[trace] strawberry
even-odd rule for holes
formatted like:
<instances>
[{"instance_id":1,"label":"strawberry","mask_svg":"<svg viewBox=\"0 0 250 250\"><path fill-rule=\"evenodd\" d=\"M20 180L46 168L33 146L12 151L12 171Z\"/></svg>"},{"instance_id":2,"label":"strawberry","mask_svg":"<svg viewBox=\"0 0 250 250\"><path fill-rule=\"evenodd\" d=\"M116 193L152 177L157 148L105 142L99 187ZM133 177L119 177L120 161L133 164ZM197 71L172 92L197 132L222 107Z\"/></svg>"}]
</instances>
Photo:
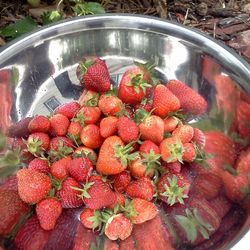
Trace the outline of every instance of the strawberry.
<instances>
[{"instance_id":1,"label":"strawberry","mask_svg":"<svg viewBox=\"0 0 250 250\"><path fill-rule=\"evenodd\" d=\"M28 128L31 133L37 132L41 132L46 133L49 131L50 127L50 122L49 118L46 117L42 115L36 115L29 123Z\"/></svg>"},{"instance_id":2,"label":"strawberry","mask_svg":"<svg viewBox=\"0 0 250 250\"><path fill-rule=\"evenodd\" d=\"M170 112L174 112L180 109L180 102L178 98L171 92L169 91L167 87L161 84L159 85L157 85L154 91L153 98L153 102L154 114L155 114L163 118L165 118Z\"/></svg>"},{"instance_id":3,"label":"strawberry","mask_svg":"<svg viewBox=\"0 0 250 250\"><path fill-rule=\"evenodd\" d=\"M148 74L141 69L140 67L136 66L135 66L124 73L120 82L118 92L118 96L123 102L128 104L135 105L141 102L142 100L146 95L147 88L153 87L150 84L150 80Z\"/></svg>"},{"instance_id":4,"label":"strawberry","mask_svg":"<svg viewBox=\"0 0 250 250\"><path fill-rule=\"evenodd\" d=\"M86 157L82 157L78 158L74 158L68 166L68 170L70 175L77 181L80 182L85 182L90 175L93 168L92 162Z\"/></svg>"},{"instance_id":5,"label":"strawberry","mask_svg":"<svg viewBox=\"0 0 250 250\"><path fill-rule=\"evenodd\" d=\"M169 90L179 99L181 108L184 112L188 114L189 113L195 116L198 116L206 112L207 108L207 103L205 99L198 93L184 83L178 80L170 80L166 85Z\"/></svg>"},{"instance_id":6,"label":"strawberry","mask_svg":"<svg viewBox=\"0 0 250 250\"><path fill-rule=\"evenodd\" d=\"M27 117L13 124L8 128L7 133L6 133L8 137L14 138L16 137L21 138L19 137L26 138L29 136L30 132L28 127L30 122L32 119L32 117Z\"/></svg>"},{"instance_id":7,"label":"strawberry","mask_svg":"<svg viewBox=\"0 0 250 250\"><path fill-rule=\"evenodd\" d=\"M105 226L105 230L104 232L107 237L111 240L118 240L116 239L124 240L130 236L132 232L133 226L130 220L125 217L121 212L120 214L112 215L114 216L110 217Z\"/></svg>"},{"instance_id":8,"label":"strawberry","mask_svg":"<svg viewBox=\"0 0 250 250\"><path fill-rule=\"evenodd\" d=\"M176 173L174 174L170 172L168 172L162 175L157 183L157 188L159 196L159 200L160 199L165 202L169 205L172 206L176 203L184 204L184 199L188 198L188 195L190 187L190 182L186 176L184 174L180 173Z\"/></svg>"},{"instance_id":9,"label":"strawberry","mask_svg":"<svg viewBox=\"0 0 250 250\"><path fill-rule=\"evenodd\" d=\"M227 197L231 200L235 202L238 202L244 199L244 197L248 194L243 190L249 190L249 183L248 176L244 174L238 174L237 176L233 176L233 175L226 171L224 171L224 172L222 175L222 179L224 187L224 191L225 191Z\"/></svg>"},{"instance_id":10,"label":"strawberry","mask_svg":"<svg viewBox=\"0 0 250 250\"><path fill-rule=\"evenodd\" d=\"M154 193L154 187L149 178L145 177L143 177L129 183L129 184L126 189L126 194L133 199L134 198L139 198L144 199L149 201L152 200Z\"/></svg>"},{"instance_id":11,"label":"strawberry","mask_svg":"<svg viewBox=\"0 0 250 250\"><path fill-rule=\"evenodd\" d=\"M75 140L79 139L82 128L81 124L80 123L80 122L71 121L69 127L68 126L67 136L72 139Z\"/></svg>"},{"instance_id":12,"label":"strawberry","mask_svg":"<svg viewBox=\"0 0 250 250\"><path fill-rule=\"evenodd\" d=\"M97 228L98 230L102 224L101 218L101 214L98 210L94 210L89 208L84 208L80 215L80 220L81 222L85 227L89 229L93 229L93 230Z\"/></svg>"},{"instance_id":13,"label":"strawberry","mask_svg":"<svg viewBox=\"0 0 250 250\"><path fill-rule=\"evenodd\" d=\"M34 155L32 154L28 151L26 142L21 138L15 138L12 144L12 150L17 153L17 154L21 161L25 163L29 163L30 161L34 159Z\"/></svg>"},{"instance_id":14,"label":"strawberry","mask_svg":"<svg viewBox=\"0 0 250 250\"><path fill-rule=\"evenodd\" d=\"M142 157L140 156L139 155L136 159L130 162L129 167L130 174L134 177L138 178L146 176L146 173L147 169L146 164L142 161ZM151 170L148 174L148 175L150 174L151 176Z\"/></svg>"},{"instance_id":15,"label":"strawberry","mask_svg":"<svg viewBox=\"0 0 250 250\"><path fill-rule=\"evenodd\" d=\"M49 232L42 229L40 225L39 221L36 216L33 216L27 220L22 226L17 233L14 240L15 246L15 248L20 249L32 250L37 249L44 249L46 245L49 238L50 234Z\"/></svg>"},{"instance_id":16,"label":"strawberry","mask_svg":"<svg viewBox=\"0 0 250 250\"><path fill-rule=\"evenodd\" d=\"M52 138L50 142L50 150L58 151L61 149L59 148L66 147L74 149L72 148L74 148L73 143L69 138L61 136L57 136L57 137Z\"/></svg>"},{"instance_id":17,"label":"strawberry","mask_svg":"<svg viewBox=\"0 0 250 250\"><path fill-rule=\"evenodd\" d=\"M183 148L184 150L183 155L182 157L183 161L189 162L193 162L195 160L196 156L196 151L195 146L191 143L185 143L183 144Z\"/></svg>"},{"instance_id":18,"label":"strawberry","mask_svg":"<svg viewBox=\"0 0 250 250\"><path fill-rule=\"evenodd\" d=\"M111 190L110 186L100 178L90 178L88 182L83 185L83 189L76 187L71 187L75 190L81 192L79 196L84 202L87 207L91 209L100 209L106 207L115 203L116 199L117 198L115 193Z\"/></svg>"},{"instance_id":19,"label":"strawberry","mask_svg":"<svg viewBox=\"0 0 250 250\"><path fill-rule=\"evenodd\" d=\"M98 105L100 109L105 115L109 115L114 116L118 113L123 109L123 104L122 100L117 97L118 96L106 95L101 95L100 100L99 98L99 103Z\"/></svg>"},{"instance_id":20,"label":"strawberry","mask_svg":"<svg viewBox=\"0 0 250 250\"><path fill-rule=\"evenodd\" d=\"M104 244L103 247L104 247L103 250L119 250L120 248L119 244L115 241L110 240L109 238L105 238Z\"/></svg>"},{"instance_id":21,"label":"strawberry","mask_svg":"<svg viewBox=\"0 0 250 250\"><path fill-rule=\"evenodd\" d=\"M118 203L119 207L123 207L125 204L125 197L122 193L118 192L115 192L116 196L116 201L112 204L107 207L108 208L114 210L116 207Z\"/></svg>"},{"instance_id":22,"label":"strawberry","mask_svg":"<svg viewBox=\"0 0 250 250\"><path fill-rule=\"evenodd\" d=\"M97 160L96 169L98 173L107 175L118 174L126 169L128 165L128 162L136 158L137 153L130 154L130 153L132 149L130 145L129 144L125 146L124 145L123 141L117 136L113 136L106 138L100 149L98 158Z\"/></svg>"},{"instance_id":23,"label":"strawberry","mask_svg":"<svg viewBox=\"0 0 250 250\"><path fill-rule=\"evenodd\" d=\"M126 171L122 171L121 173L111 176L112 179L111 179L113 182L113 186L116 191L122 193L125 191L131 180L131 178L130 174Z\"/></svg>"},{"instance_id":24,"label":"strawberry","mask_svg":"<svg viewBox=\"0 0 250 250\"><path fill-rule=\"evenodd\" d=\"M240 100L237 105L236 115L237 117L237 122L239 133L242 138L246 138L249 137L250 131L250 103L248 103L244 101Z\"/></svg>"},{"instance_id":25,"label":"strawberry","mask_svg":"<svg viewBox=\"0 0 250 250\"><path fill-rule=\"evenodd\" d=\"M205 174L199 174L196 178L192 186L193 188L193 192L203 197L208 200L215 198L219 193L221 189L222 183L221 178L216 175L212 173L207 173Z\"/></svg>"},{"instance_id":26,"label":"strawberry","mask_svg":"<svg viewBox=\"0 0 250 250\"><path fill-rule=\"evenodd\" d=\"M151 150L156 154L160 154L160 148L153 142L149 140L144 140L146 141L143 141L141 145L139 150L141 154L147 154L151 152Z\"/></svg>"},{"instance_id":27,"label":"strawberry","mask_svg":"<svg viewBox=\"0 0 250 250\"><path fill-rule=\"evenodd\" d=\"M79 121L82 126L85 124L95 124L99 119L101 115L101 111L99 107L83 106L78 113L76 117L76 118L73 119L73 121Z\"/></svg>"},{"instance_id":28,"label":"strawberry","mask_svg":"<svg viewBox=\"0 0 250 250\"><path fill-rule=\"evenodd\" d=\"M146 117L143 122L139 124L139 131L141 134L141 138L144 140L150 140L156 144L158 145L163 140L164 130L164 124L163 120L160 117L153 115Z\"/></svg>"},{"instance_id":29,"label":"strawberry","mask_svg":"<svg viewBox=\"0 0 250 250\"><path fill-rule=\"evenodd\" d=\"M250 159L250 147L245 151L241 151L240 155L237 161L236 166L237 173L242 174L248 174L250 171L250 163L249 165Z\"/></svg>"},{"instance_id":30,"label":"strawberry","mask_svg":"<svg viewBox=\"0 0 250 250\"><path fill-rule=\"evenodd\" d=\"M50 119L51 126L50 131L52 135L57 136L65 136L67 134L68 128L70 124L70 122L68 118L66 116L59 113L58 114L54 114Z\"/></svg>"},{"instance_id":31,"label":"strawberry","mask_svg":"<svg viewBox=\"0 0 250 250\"><path fill-rule=\"evenodd\" d=\"M99 97L99 93L95 92L96 91L87 90L85 89L80 97L78 101L81 106L91 106L93 107L98 106Z\"/></svg>"},{"instance_id":32,"label":"strawberry","mask_svg":"<svg viewBox=\"0 0 250 250\"><path fill-rule=\"evenodd\" d=\"M185 124L187 125L181 125L176 128L172 133L172 136L178 138L183 143L187 143L191 141L193 137L194 133L194 131L193 127L190 127L192 126Z\"/></svg>"},{"instance_id":33,"label":"strawberry","mask_svg":"<svg viewBox=\"0 0 250 250\"><path fill-rule=\"evenodd\" d=\"M79 198L79 196L81 193L82 192L72 189L72 187L82 188L81 187L77 181L70 177L69 176L66 180L65 179L61 185L61 189L59 189L56 193L57 196L60 200L63 208L74 208L79 207L83 205L83 200Z\"/></svg>"},{"instance_id":34,"label":"strawberry","mask_svg":"<svg viewBox=\"0 0 250 250\"><path fill-rule=\"evenodd\" d=\"M169 163L163 162L162 167L163 165L164 169L166 169L173 173L179 173L181 172L182 164L180 162L176 161L177 162L173 162Z\"/></svg>"},{"instance_id":35,"label":"strawberry","mask_svg":"<svg viewBox=\"0 0 250 250\"><path fill-rule=\"evenodd\" d=\"M72 159L69 157L65 158L63 158L59 160L54 162L51 166L50 169L51 175L57 179L58 180L62 180L66 178L69 174L69 171L68 171L70 164L71 166Z\"/></svg>"},{"instance_id":36,"label":"strawberry","mask_svg":"<svg viewBox=\"0 0 250 250\"><path fill-rule=\"evenodd\" d=\"M126 143L128 143L137 140L139 134L139 130L135 122L129 118L125 116L121 117L120 117L117 124L118 126L118 134L122 140Z\"/></svg>"},{"instance_id":37,"label":"strawberry","mask_svg":"<svg viewBox=\"0 0 250 250\"><path fill-rule=\"evenodd\" d=\"M57 220L61 214L62 212L62 208L61 203L57 200L53 198L48 198L46 199L45 199L36 204L36 213L41 226L43 229L48 231L54 229Z\"/></svg>"},{"instance_id":38,"label":"strawberry","mask_svg":"<svg viewBox=\"0 0 250 250\"><path fill-rule=\"evenodd\" d=\"M180 123L180 120L174 116L169 116L171 117L166 117L168 118L164 119L164 132L167 133L173 132Z\"/></svg>"},{"instance_id":39,"label":"strawberry","mask_svg":"<svg viewBox=\"0 0 250 250\"><path fill-rule=\"evenodd\" d=\"M131 220L133 224L140 224L153 219L157 214L158 213L157 208L154 203L148 201L143 199L138 198L134 198L127 205L125 202L125 216Z\"/></svg>"},{"instance_id":40,"label":"strawberry","mask_svg":"<svg viewBox=\"0 0 250 250\"><path fill-rule=\"evenodd\" d=\"M149 99L146 98L144 99L138 104L136 104L134 108L136 109L134 110L142 109L146 111L147 112L151 112L151 111L153 108L153 101Z\"/></svg>"},{"instance_id":41,"label":"strawberry","mask_svg":"<svg viewBox=\"0 0 250 250\"><path fill-rule=\"evenodd\" d=\"M35 170L41 172L45 174L48 174L50 171L50 169L48 161L43 159L37 158L35 158L29 163L28 168L28 169Z\"/></svg>"},{"instance_id":42,"label":"strawberry","mask_svg":"<svg viewBox=\"0 0 250 250\"><path fill-rule=\"evenodd\" d=\"M103 143L103 139L100 134L100 130L98 126L93 124L90 124L86 126L82 129L80 136L81 142L87 147L93 149L99 148L102 144Z\"/></svg>"},{"instance_id":43,"label":"strawberry","mask_svg":"<svg viewBox=\"0 0 250 250\"><path fill-rule=\"evenodd\" d=\"M34 170L26 169L21 169L16 172L18 183L18 192L20 197L24 202L29 203L37 203L47 196L51 188L51 181L49 177L43 173L38 172Z\"/></svg>"},{"instance_id":44,"label":"strawberry","mask_svg":"<svg viewBox=\"0 0 250 250\"><path fill-rule=\"evenodd\" d=\"M74 156L76 157L83 156L81 157L86 157L91 161L93 165L95 165L97 160L97 155L93 149L83 146L79 146L81 147L76 148L74 152Z\"/></svg>"},{"instance_id":45,"label":"strawberry","mask_svg":"<svg viewBox=\"0 0 250 250\"><path fill-rule=\"evenodd\" d=\"M105 92L109 90L111 85L111 81L107 66L105 62L106 61L104 61L97 57L84 57L78 65L76 73L78 78L85 89L95 91L99 93L101 92Z\"/></svg>"},{"instance_id":46,"label":"strawberry","mask_svg":"<svg viewBox=\"0 0 250 250\"><path fill-rule=\"evenodd\" d=\"M116 134L118 129L118 118L113 116L109 116L104 118L103 118L100 123L100 133L103 138L107 138L108 137Z\"/></svg>"},{"instance_id":47,"label":"strawberry","mask_svg":"<svg viewBox=\"0 0 250 250\"><path fill-rule=\"evenodd\" d=\"M16 175L13 175L5 178L1 178L0 183L0 189L8 190L17 191L18 191L18 187Z\"/></svg>"},{"instance_id":48,"label":"strawberry","mask_svg":"<svg viewBox=\"0 0 250 250\"><path fill-rule=\"evenodd\" d=\"M232 206L232 203L223 195L218 195L218 196L209 201L210 206L214 209L219 217L220 218L222 219L229 211Z\"/></svg>"},{"instance_id":49,"label":"strawberry","mask_svg":"<svg viewBox=\"0 0 250 250\"><path fill-rule=\"evenodd\" d=\"M75 117L76 113L77 114L81 107L79 103L76 101L70 101L72 102L65 103L57 107L55 111L54 110L54 114L60 114L66 116L69 120Z\"/></svg>"},{"instance_id":50,"label":"strawberry","mask_svg":"<svg viewBox=\"0 0 250 250\"><path fill-rule=\"evenodd\" d=\"M196 143L196 145L197 145L203 150L205 146L206 140L205 134L200 129L196 128L193 129L194 132L192 140L192 142Z\"/></svg>"},{"instance_id":51,"label":"strawberry","mask_svg":"<svg viewBox=\"0 0 250 250\"><path fill-rule=\"evenodd\" d=\"M27 150L34 155L38 155L42 153L48 149L50 144L50 139L48 135L44 133L38 132L34 133L32 133L28 138L26 143L27 145Z\"/></svg>"},{"instance_id":52,"label":"strawberry","mask_svg":"<svg viewBox=\"0 0 250 250\"><path fill-rule=\"evenodd\" d=\"M21 200L19 196L17 191L3 189L2 185L0 188L0 212L1 216L0 227L0 234L1 236L10 234L14 227L23 216L28 213L29 209L28 205Z\"/></svg>"},{"instance_id":53,"label":"strawberry","mask_svg":"<svg viewBox=\"0 0 250 250\"><path fill-rule=\"evenodd\" d=\"M163 140L160 145L161 155L162 159L168 163L173 162L179 161L182 162L182 159L184 151L183 146L180 140L175 137L171 137Z\"/></svg>"}]
</instances>

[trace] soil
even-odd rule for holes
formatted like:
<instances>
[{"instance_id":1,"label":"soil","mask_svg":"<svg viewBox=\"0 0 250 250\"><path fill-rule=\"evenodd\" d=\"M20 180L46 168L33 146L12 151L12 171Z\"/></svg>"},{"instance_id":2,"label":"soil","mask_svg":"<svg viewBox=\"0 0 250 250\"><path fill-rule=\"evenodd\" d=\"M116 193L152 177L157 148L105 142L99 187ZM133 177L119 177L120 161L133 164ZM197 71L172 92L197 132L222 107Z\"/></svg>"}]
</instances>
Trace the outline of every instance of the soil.
<instances>
[{"instance_id":1,"label":"soil","mask_svg":"<svg viewBox=\"0 0 250 250\"><path fill-rule=\"evenodd\" d=\"M102 0L94 2L100 2L107 13L128 13L141 14L159 17L181 23L187 26L196 28L223 42L232 48L246 60L250 63L250 0L196 0L192 1L188 0L128 0L124 1L120 0ZM10 0L8 1L0 0L0 28L4 27L18 20L30 15L41 26L41 14L43 11L56 9L56 5L55 1L41 1L39 8L33 8L27 4L27 0L16 1ZM75 15L72 9L72 0L64 0L60 6L65 18L69 18ZM7 41L0 37L0 45L4 45Z\"/></svg>"}]
</instances>

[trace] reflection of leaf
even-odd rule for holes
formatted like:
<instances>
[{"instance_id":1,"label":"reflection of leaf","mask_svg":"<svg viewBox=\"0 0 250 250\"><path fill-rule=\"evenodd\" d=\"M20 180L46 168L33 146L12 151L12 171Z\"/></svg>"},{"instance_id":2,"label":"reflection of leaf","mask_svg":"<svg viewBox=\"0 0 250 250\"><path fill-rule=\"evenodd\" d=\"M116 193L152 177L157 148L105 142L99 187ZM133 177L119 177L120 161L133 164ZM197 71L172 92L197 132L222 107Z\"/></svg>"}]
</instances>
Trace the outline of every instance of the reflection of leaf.
<instances>
[{"instance_id":1,"label":"reflection of leaf","mask_svg":"<svg viewBox=\"0 0 250 250\"><path fill-rule=\"evenodd\" d=\"M59 11L55 10L56 11L52 11L44 12L42 16L43 25L45 25L55 22L59 21L63 19L63 16Z\"/></svg>"},{"instance_id":2,"label":"reflection of leaf","mask_svg":"<svg viewBox=\"0 0 250 250\"><path fill-rule=\"evenodd\" d=\"M93 2L89 2L83 3L81 1L77 0L73 1L76 3L74 7L72 7L73 10L77 16L79 16L91 14L103 14L106 12L100 3Z\"/></svg>"},{"instance_id":3,"label":"reflection of leaf","mask_svg":"<svg viewBox=\"0 0 250 250\"><path fill-rule=\"evenodd\" d=\"M19 80L19 72L17 67L13 66L11 72L11 82L14 86L14 88L17 84Z\"/></svg>"},{"instance_id":4,"label":"reflection of leaf","mask_svg":"<svg viewBox=\"0 0 250 250\"><path fill-rule=\"evenodd\" d=\"M4 37L5 38L15 38L26 33L30 32L36 28L37 26L36 22L29 16L25 18L16 22L16 23L9 25L5 27L0 30L0 35Z\"/></svg>"}]
</instances>

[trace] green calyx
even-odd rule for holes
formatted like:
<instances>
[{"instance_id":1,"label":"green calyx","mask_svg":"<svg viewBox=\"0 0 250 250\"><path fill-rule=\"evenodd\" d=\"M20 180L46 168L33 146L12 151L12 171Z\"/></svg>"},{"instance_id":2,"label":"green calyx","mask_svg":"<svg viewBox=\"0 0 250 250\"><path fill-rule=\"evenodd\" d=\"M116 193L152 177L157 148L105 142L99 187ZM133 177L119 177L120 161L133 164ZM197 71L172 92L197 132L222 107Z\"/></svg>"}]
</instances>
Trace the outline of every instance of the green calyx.
<instances>
[{"instance_id":1,"label":"green calyx","mask_svg":"<svg viewBox=\"0 0 250 250\"><path fill-rule=\"evenodd\" d=\"M195 208L191 210L190 209L186 209L186 216L180 215L176 215L175 218L177 222L178 222L185 232L187 236L187 238L190 242L194 242L196 240L198 233L198 232L202 235L204 239L209 239L209 232L211 232L215 230L210 224L205 221L204 220L199 214L198 209Z\"/></svg>"},{"instance_id":2,"label":"green calyx","mask_svg":"<svg viewBox=\"0 0 250 250\"><path fill-rule=\"evenodd\" d=\"M81 193L81 194L78 195L78 197L82 199L87 198L87 199L91 198L91 197L88 192L88 189L94 185L94 182L88 182L84 184L83 187L84 188L80 188L72 186L70 187L74 190L82 192Z\"/></svg>"},{"instance_id":3,"label":"green calyx","mask_svg":"<svg viewBox=\"0 0 250 250\"><path fill-rule=\"evenodd\" d=\"M167 163L169 163L177 160L178 161L182 163L183 163L182 158L184 151L181 141L178 138L175 143L167 145L167 148L170 153L170 155L167 160Z\"/></svg>"},{"instance_id":4,"label":"green calyx","mask_svg":"<svg viewBox=\"0 0 250 250\"><path fill-rule=\"evenodd\" d=\"M92 222L92 230L101 230L103 222L102 213L101 211L97 210L95 210L94 213L95 214L87 219L90 222Z\"/></svg>"},{"instance_id":5,"label":"green calyx","mask_svg":"<svg viewBox=\"0 0 250 250\"><path fill-rule=\"evenodd\" d=\"M93 60L89 60L83 59L79 64L80 73L84 75L87 71L89 67L95 64L95 61Z\"/></svg>"},{"instance_id":6,"label":"green calyx","mask_svg":"<svg viewBox=\"0 0 250 250\"><path fill-rule=\"evenodd\" d=\"M202 166L206 169L209 169L210 167L207 161L209 159L213 158L213 155L211 154L206 154L204 150L201 149L198 145L194 143L193 145L194 145L196 153L196 157L193 162L196 163L200 164Z\"/></svg>"},{"instance_id":7,"label":"green calyx","mask_svg":"<svg viewBox=\"0 0 250 250\"><path fill-rule=\"evenodd\" d=\"M97 94L94 94L92 98L89 99L85 102L84 103L85 106L95 107L98 106L99 96L98 92Z\"/></svg>"},{"instance_id":8,"label":"green calyx","mask_svg":"<svg viewBox=\"0 0 250 250\"><path fill-rule=\"evenodd\" d=\"M6 137L2 132L0 129L0 151L4 149L6 145L6 140L7 142Z\"/></svg>"},{"instance_id":9,"label":"green calyx","mask_svg":"<svg viewBox=\"0 0 250 250\"><path fill-rule=\"evenodd\" d=\"M130 82L125 85L133 87L135 91L138 94L142 89L144 93L146 93L146 89L152 87L147 81L143 79L143 74L138 74L134 76L133 76Z\"/></svg>"},{"instance_id":10,"label":"green calyx","mask_svg":"<svg viewBox=\"0 0 250 250\"><path fill-rule=\"evenodd\" d=\"M73 153L73 149L71 147L65 146L63 140L61 140L58 142L59 146L58 144L58 149L56 150L50 150L48 154L49 155L48 157L49 161L53 161L51 162L57 161L63 158L64 158L70 154Z\"/></svg>"},{"instance_id":11,"label":"green calyx","mask_svg":"<svg viewBox=\"0 0 250 250\"><path fill-rule=\"evenodd\" d=\"M124 206L121 207L121 211L123 212L124 216L128 218L129 219L138 215L138 213L134 208L131 200L127 199L126 198Z\"/></svg>"},{"instance_id":12,"label":"green calyx","mask_svg":"<svg viewBox=\"0 0 250 250\"><path fill-rule=\"evenodd\" d=\"M164 186L165 191L159 195L163 196L167 197L167 202L170 206L174 205L177 201L182 204L184 204L184 199L189 197L185 194L185 190L187 190L189 186L190 185L186 185L183 187L179 187L178 182L178 178L174 174L172 178L167 178L168 182L168 186L166 183Z\"/></svg>"},{"instance_id":13,"label":"green calyx","mask_svg":"<svg viewBox=\"0 0 250 250\"><path fill-rule=\"evenodd\" d=\"M24 142L27 146L27 150L32 154L35 156L37 156L41 155L44 151L44 149L42 147L43 142L38 138L36 137L29 137L27 141L24 141Z\"/></svg>"},{"instance_id":14,"label":"green calyx","mask_svg":"<svg viewBox=\"0 0 250 250\"><path fill-rule=\"evenodd\" d=\"M82 128L83 127L85 126L85 121L86 119L83 112L81 111L79 112L78 112L74 118L71 120L74 122L79 122Z\"/></svg>"},{"instance_id":15,"label":"green calyx","mask_svg":"<svg viewBox=\"0 0 250 250\"><path fill-rule=\"evenodd\" d=\"M139 155L139 153L138 152L132 153L131 152L133 148L132 147L132 143L130 143L124 146L119 145L115 145L113 146L115 153L115 157L117 157L120 161L123 167L126 167L130 161L135 160Z\"/></svg>"}]
</instances>

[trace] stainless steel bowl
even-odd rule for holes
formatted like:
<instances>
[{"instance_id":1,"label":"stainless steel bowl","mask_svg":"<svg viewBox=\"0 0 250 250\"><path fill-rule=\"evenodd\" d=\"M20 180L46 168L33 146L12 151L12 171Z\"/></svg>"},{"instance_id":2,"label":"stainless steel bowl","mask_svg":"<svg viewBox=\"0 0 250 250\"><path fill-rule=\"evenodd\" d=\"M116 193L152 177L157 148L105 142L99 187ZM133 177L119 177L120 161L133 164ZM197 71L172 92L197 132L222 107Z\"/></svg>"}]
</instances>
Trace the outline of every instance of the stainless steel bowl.
<instances>
[{"instance_id":1,"label":"stainless steel bowl","mask_svg":"<svg viewBox=\"0 0 250 250\"><path fill-rule=\"evenodd\" d=\"M0 125L4 131L12 123L25 117L40 113L48 114L61 103L78 98L81 91L75 72L77 64L83 55L96 55L106 60L114 82L118 83L121 75L135 60L142 62L151 61L157 63L157 71L160 78L165 79L178 79L185 82L194 89L199 91L206 99L211 107L216 103L216 92L214 86L214 76L220 74L228 75L243 92L250 93L250 66L242 58L222 44L196 30L187 28L181 25L160 19L143 16L119 14L113 14L70 19L41 29L10 43L0 50L0 72L7 71L8 75L7 85L3 83L3 75L0 79L0 115L1 119ZM249 231L250 221L249 215L243 226L235 237L228 240L220 249L228 249L240 241L239 246L243 244L241 239ZM245 242L249 241L250 235L244 237ZM236 245L233 249L243 249Z\"/></svg>"}]
</instances>

